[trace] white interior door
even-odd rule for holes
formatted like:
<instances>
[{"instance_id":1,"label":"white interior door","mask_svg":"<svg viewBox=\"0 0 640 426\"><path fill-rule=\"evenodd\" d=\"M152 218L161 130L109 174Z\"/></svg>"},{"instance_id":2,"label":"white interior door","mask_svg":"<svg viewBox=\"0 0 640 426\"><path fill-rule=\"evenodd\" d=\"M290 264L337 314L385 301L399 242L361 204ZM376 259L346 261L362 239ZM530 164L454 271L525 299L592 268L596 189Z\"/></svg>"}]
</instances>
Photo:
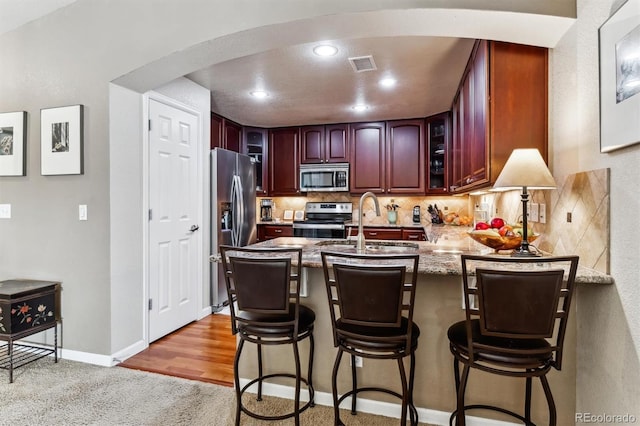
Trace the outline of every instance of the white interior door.
<instances>
[{"instance_id":1,"label":"white interior door","mask_svg":"<svg viewBox=\"0 0 640 426\"><path fill-rule=\"evenodd\" d=\"M201 256L200 231L197 221L198 195L197 189L198 163L198 119L197 115L149 98L149 205L150 209L149 228L149 343L197 319L197 305L196 296L200 286L197 281L198 260Z\"/></svg>"}]
</instances>

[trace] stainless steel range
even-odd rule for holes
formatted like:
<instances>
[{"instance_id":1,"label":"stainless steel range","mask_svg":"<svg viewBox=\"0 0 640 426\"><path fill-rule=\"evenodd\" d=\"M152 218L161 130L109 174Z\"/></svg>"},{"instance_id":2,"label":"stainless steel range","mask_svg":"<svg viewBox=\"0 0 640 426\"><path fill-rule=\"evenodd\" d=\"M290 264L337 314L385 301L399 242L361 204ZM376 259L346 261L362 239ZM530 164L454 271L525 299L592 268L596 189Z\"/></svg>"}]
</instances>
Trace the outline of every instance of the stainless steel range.
<instances>
[{"instance_id":1,"label":"stainless steel range","mask_svg":"<svg viewBox=\"0 0 640 426\"><path fill-rule=\"evenodd\" d=\"M346 230L345 223L352 221L352 214L353 206L351 202L339 202L335 203L329 202L307 202L305 208L305 215L306 219L302 221L294 221L293 226L294 236L312 238L325 238L342 239L346 238Z\"/></svg>"}]
</instances>

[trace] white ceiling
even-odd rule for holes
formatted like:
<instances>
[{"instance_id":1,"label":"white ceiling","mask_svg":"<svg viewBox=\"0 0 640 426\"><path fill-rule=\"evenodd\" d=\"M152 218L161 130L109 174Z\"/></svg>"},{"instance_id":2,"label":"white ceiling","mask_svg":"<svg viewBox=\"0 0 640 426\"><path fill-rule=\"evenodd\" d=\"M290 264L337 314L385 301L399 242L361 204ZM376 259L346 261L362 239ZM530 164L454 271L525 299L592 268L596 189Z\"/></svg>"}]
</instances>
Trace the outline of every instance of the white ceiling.
<instances>
[{"instance_id":1,"label":"white ceiling","mask_svg":"<svg viewBox=\"0 0 640 426\"><path fill-rule=\"evenodd\" d=\"M0 0L0 17L1 15L0 35L10 31L20 26L37 19L78 0Z\"/></svg>"},{"instance_id":2,"label":"white ceiling","mask_svg":"<svg viewBox=\"0 0 640 426\"><path fill-rule=\"evenodd\" d=\"M423 117L449 110L474 40L442 37L402 36L335 40L331 43L340 49L334 57L319 57L313 54L314 43L289 46L231 60L188 74L188 78L211 90L213 109L222 115L246 125L273 127L292 125L333 123ZM377 69L373 71L355 72L347 58L372 55ZM378 84L380 78L390 76L397 80L396 87L385 89ZM267 90L270 95L261 101L251 97L249 92L258 89ZM370 108L362 113L352 110L354 104L366 104Z\"/></svg>"},{"instance_id":3,"label":"white ceiling","mask_svg":"<svg viewBox=\"0 0 640 426\"><path fill-rule=\"evenodd\" d=\"M388 21L380 31L366 31L367 35L358 35L355 29L350 36L348 28L361 26L366 29L378 28L375 20L352 22L335 22L331 28L337 34L344 33L344 37L330 41L340 50L334 57L319 58L312 53L315 43L295 41L304 30L293 24L287 29L292 32L268 36L275 38L286 38L289 42L243 55L241 45L236 43L235 54L229 53L229 60L215 61L198 47L180 52L195 55L191 60L164 58L124 77L144 82L161 81L166 71L183 66L186 77L210 90L212 94L212 110L241 124L270 128L284 126L382 120L423 117L449 110L473 44L473 39L424 35L399 35L371 36L398 25L409 25L411 21L405 17ZM72 3L77 0L0 0L0 10L2 18L1 34ZM511 39L530 38L538 45L553 45L549 40L537 40L549 34L552 40L557 40L567 24L546 26L555 30L539 31L541 15L524 15L520 20L495 13L483 22L483 31L492 37L492 28L498 28L498 23L513 22L511 30L499 35ZM377 70L357 73L351 67L348 57L373 55ZM382 89L377 82L386 75L397 79L397 86L391 89ZM267 90L270 95L260 102L252 98L248 92L257 89ZM358 103L367 104L370 108L361 114L351 108ZM411 25L426 26L429 16L421 17ZM327 24L324 20L304 21L307 26ZM456 26L463 34L474 22ZM194 71L185 67L197 63L204 68ZM261 44L261 40L247 38L253 46ZM461 13L454 15L459 22Z\"/></svg>"}]
</instances>

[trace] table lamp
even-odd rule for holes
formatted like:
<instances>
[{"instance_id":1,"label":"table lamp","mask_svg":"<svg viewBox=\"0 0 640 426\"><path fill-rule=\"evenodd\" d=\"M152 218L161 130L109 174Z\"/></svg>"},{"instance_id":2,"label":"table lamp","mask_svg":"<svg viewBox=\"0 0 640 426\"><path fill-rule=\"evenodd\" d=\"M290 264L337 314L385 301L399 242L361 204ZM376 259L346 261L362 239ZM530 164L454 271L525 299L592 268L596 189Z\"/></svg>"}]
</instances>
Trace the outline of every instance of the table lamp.
<instances>
[{"instance_id":1,"label":"table lamp","mask_svg":"<svg viewBox=\"0 0 640 426\"><path fill-rule=\"evenodd\" d=\"M523 233L520 247L513 252L512 256L539 256L538 252L533 252L529 249L527 215L528 189L554 189L556 185L555 181L543 159L539 151L535 149L515 149L511 154L494 184L493 189L522 189L521 195L523 215Z\"/></svg>"}]
</instances>

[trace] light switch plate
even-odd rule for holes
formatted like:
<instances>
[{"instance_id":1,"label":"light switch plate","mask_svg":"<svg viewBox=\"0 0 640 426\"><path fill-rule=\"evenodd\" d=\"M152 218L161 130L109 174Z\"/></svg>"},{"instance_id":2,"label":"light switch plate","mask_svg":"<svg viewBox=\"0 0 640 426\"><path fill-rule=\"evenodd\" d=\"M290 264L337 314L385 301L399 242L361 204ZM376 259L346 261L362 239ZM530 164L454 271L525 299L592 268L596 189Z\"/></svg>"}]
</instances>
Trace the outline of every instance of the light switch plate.
<instances>
[{"instance_id":1,"label":"light switch plate","mask_svg":"<svg viewBox=\"0 0 640 426\"><path fill-rule=\"evenodd\" d=\"M10 219L11 217L11 204L0 204L0 219Z\"/></svg>"},{"instance_id":2,"label":"light switch plate","mask_svg":"<svg viewBox=\"0 0 640 426\"><path fill-rule=\"evenodd\" d=\"M547 212L546 211L546 204L539 204L539 222L542 223L546 223Z\"/></svg>"},{"instance_id":3,"label":"light switch plate","mask_svg":"<svg viewBox=\"0 0 640 426\"><path fill-rule=\"evenodd\" d=\"M81 221L86 221L88 218L88 214L87 205L79 205L78 212L78 219Z\"/></svg>"}]
</instances>

